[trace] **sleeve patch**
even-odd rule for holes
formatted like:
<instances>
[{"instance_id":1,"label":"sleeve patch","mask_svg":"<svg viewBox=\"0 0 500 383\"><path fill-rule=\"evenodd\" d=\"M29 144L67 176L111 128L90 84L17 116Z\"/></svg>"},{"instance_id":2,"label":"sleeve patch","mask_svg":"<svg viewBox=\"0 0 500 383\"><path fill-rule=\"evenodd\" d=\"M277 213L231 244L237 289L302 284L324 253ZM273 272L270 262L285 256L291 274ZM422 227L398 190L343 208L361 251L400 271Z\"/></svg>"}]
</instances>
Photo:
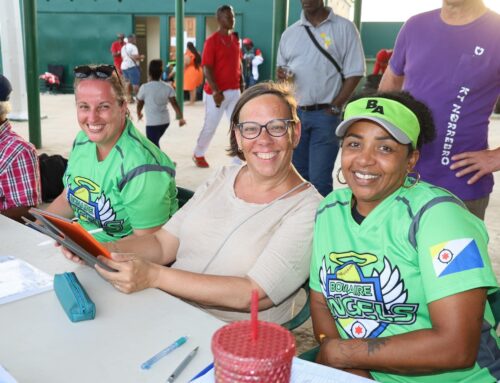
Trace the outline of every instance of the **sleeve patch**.
<instances>
[{"instance_id":1,"label":"sleeve patch","mask_svg":"<svg viewBox=\"0 0 500 383\"><path fill-rule=\"evenodd\" d=\"M484 266L481 254L474 239L470 238L463 238L437 244L429 248L433 263L434 270L437 277L442 277L451 274L477 268L483 268Z\"/></svg>"}]
</instances>

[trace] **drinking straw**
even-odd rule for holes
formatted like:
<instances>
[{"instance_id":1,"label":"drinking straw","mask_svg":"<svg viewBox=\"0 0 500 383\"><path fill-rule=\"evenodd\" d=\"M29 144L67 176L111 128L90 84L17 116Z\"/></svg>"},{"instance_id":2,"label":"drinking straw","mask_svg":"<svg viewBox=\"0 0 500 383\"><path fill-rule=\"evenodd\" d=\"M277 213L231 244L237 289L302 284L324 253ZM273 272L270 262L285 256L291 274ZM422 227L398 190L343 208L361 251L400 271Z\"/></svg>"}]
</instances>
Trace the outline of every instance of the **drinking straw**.
<instances>
[{"instance_id":1,"label":"drinking straw","mask_svg":"<svg viewBox=\"0 0 500 383\"><path fill-rule=\"evenodd\" d=\"M256 341L258 337L258 302L259 300L258 295L258 291L259 290L256 289L252 290L251 303L251 318L252 340Z\"/></svg>"}]
</instances>

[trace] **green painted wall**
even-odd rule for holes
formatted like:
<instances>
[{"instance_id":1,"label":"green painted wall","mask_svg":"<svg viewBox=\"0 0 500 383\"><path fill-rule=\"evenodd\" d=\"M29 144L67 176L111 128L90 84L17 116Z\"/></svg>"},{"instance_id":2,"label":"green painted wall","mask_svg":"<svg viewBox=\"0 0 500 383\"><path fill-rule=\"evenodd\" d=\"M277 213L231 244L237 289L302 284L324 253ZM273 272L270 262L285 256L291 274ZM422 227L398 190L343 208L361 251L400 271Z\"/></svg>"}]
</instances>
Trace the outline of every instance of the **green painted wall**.
<instances>
[{"instance_id":1,"label":"green painted wall","mask_svg":"<svg viewBox=\"0 0 500 383\"><path fill-rule=\"evenodd\" d=\"M39 73L46 72L48 64L59 64L65 66L63 91L71 91L73 78L72 71L75 66L84 63L113 63L109 49L115 33L110 33L111 39L103 37L102 26L111 31L123 31L128 34L132 29L132 17L128 15L95 14L91 13L80 14L74 13L38 13L39 37Z\"/></svg>"},{"instance_id":2,"label":"green painted wall","mask_svg":"<svg viewBox=\"0 0 500 383\"><path fill-rule=\"evenodd\" d=\"M117 32L132 32L134 24L134 16L160 16L161 33L160 52L165 61L169 41L168 18L175 15L174 1L140 0L38 0L39 65L40 73L46 71L49 63L63 64L67 69L63 89L70 90L73 78L71 72L74 65L91 62L111 62L109 48ZM235 28L241 37L251 37L255 45L262 50L265 61L260 68L261 78L270 77L269 59L271 52L271 42L270 38L272 22L271 18L272 2L268 0L235 0L230 2L235 10L237 23ZM197 16L197 48L201 51L205 37L205 18L214 16L216 9L229 1L187 0L185 4L185 16ZM270 16L263 18L262 14Z\"/></svg>"},{"instance_id":3,"label":"green painted wall","mask_svg":"<svg viewBox=\"0 0 500 383\"><path fill-rule=\"evenodd\" d=\"M364 50L366 58L374 58L378 51L383 48L389 49L394 47L396 37L403 23L401 22L364 22L361 27L361 37L363 42Z\"/></svg>"},{"instance_id":4,"label":"green painted wall","mask_svg":"<svg viewBox=\"0 0 500 383\"><path fill-rule=\"evenodd\" d=\"M170 38L168 20L175 15L175 1L169 0L38 0L37 7L38 15L39 73L46 72L48 64L61 64L65 66L63 91L72 91L72 68L76 65L86 63L113 63L108 49L118 32L129 33L134 30L134 16L160 16L160 57L166 61ZM265 62L260 66L260 74L262 79L270 78L271 70L270 66L272 18L272 0L231 0L237 16L236 30L241 38L250 36L256 46L262 50ZM402 23L362 23L362 37L367 58L373 57L380 48L392 47L398 31ZM226 0L188 0L184 3L186 16L195 16L197 23L197 48L201 51L205 37L205 22L207 17L213 17L218 6L229 2ZM290 0L289 25L295 22L299 17L301 8L299 0Z\"/></svg>"}]
</instances>

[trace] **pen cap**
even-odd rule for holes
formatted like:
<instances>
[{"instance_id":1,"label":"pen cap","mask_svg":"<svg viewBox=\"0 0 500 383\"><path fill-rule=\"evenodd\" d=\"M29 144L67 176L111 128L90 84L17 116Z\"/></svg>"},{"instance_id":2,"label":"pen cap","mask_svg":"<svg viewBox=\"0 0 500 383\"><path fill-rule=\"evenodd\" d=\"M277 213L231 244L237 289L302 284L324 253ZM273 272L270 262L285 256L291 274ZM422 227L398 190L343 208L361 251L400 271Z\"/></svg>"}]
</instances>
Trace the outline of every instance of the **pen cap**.
<instances>
[{"instance_id":1,"label":"pen cap","mask_svg":"<svg viewBox=\"0 0 500 383\"><path fill-rule=\"evenodd\" d=\"M295 354L295 340L292 334L284 328L274 323L258 321L258 337L255 341L252 337L252 325L250 321L238 321L227 325L219 329L212 338L212 350L214 357L215 379L216 383L244 383L248 382L259 383L286 383L290 381L292 359Z\"/></svg>"}]
</instances>

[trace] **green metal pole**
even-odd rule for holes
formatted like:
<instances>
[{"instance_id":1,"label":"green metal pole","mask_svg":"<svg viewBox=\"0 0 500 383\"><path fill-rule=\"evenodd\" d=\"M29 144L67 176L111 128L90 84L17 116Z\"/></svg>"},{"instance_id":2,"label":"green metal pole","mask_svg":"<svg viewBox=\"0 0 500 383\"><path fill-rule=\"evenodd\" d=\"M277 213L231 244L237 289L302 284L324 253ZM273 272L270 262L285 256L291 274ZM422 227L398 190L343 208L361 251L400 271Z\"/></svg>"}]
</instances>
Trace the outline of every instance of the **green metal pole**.
<instances>
[{"instance_id":1,"label":"green metal pole","mask_svg":"<svg viewBox=\"0 0 500 383\"><path fill-rule=\"evenodd\" d=\"M282 33L286 29L288 21L288 4L289 4L288 0L273 0L273 13L272 36L271 66L271 78L275 81L276 71L276 62L279 43Z\"/></svg>"},{"instance_id":2,"label":"green metal pole","mask_svg":"<svg viewBox=\"0 0 500 383\"><path fill-rule=\"evenodd\" d=\"M170 36L169 25L168 23L170 18L166 15L161 15L160 18L160 58L163 60L164 64L168 64L169 59L170 47Z\"/></svg>"},{"instance_id":3,"label":"green metal pole","mask_svg":"<svg viewBox=\"0 0 500 383\"><path fill-rule=\"evenodd\" d=\"M184 78L183 74L184 70L184 54L183 50L184 44L184 0L176 0L175 16L176 24L176 72L175 76L176 88L176 97L181 111L183 111L184 95Z\"/></svg>"},{"instance_id":4,"label":"green metal pole","mask_svg":"<svg viewBox=\"0 0 500 383\"><path fill-rule=\"evenodd\" d=\"M354 21L353 21L357 28L360 33L361 33L361 20L362 0L354 0Z\"/></svg>"},{"instance_id":5,"label":"green metal pole","mask_svg":"<svg viewBox=\"0 0 500 383\"><path fill-rule=\"evenodd\" d=\"M37 37L36 0L23 0L24 22L24 35L26 66L26 76L27 92L28 108L29 130L29 138L31 143L37 148L41 148L41 134L40 103L38 73Z\"/></svg>"}]
</instances>

